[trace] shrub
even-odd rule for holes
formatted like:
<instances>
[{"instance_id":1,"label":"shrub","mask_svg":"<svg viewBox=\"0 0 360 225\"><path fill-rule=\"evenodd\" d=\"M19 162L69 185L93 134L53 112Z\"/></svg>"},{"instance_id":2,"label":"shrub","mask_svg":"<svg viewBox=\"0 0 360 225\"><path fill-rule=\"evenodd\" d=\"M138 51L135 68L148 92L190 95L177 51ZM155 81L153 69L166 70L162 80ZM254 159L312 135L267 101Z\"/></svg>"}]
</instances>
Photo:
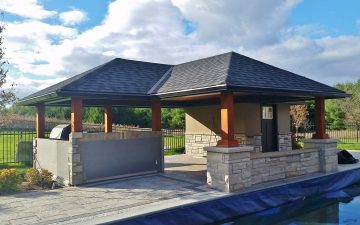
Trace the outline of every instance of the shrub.
<instances>
[{"instance_id":1,"label":"shrub","mask_svg":"<svg viewBox=\"0 0 360 225\"><path fill-rule=\"evenodd\" d=\"M53 174L49 171L45 169L41 169L40 173L42 182L42 186L51 187L51 186L53 182Z\"/></svg>"},{"instance_id":2,"label":"shrub","mask_svg":"<svg viewBox=\"0 0 360 225\"><path fill-rule=\"evenodd\" d=\"M27 182L31 185L39 185L41 182L41 177L40 173L37 169L33 168L31 168L27 170L25 177Z\"/></svg>"},{"instance_id":3,"label":"shrub","mask_svg":"<svg viewBox=\"0 0 360 225\"><path fill-rule=\"evenodd\" d=\"M26 179L29 183L31 185L37 185L43 187L49 187L52 185L53 181L53 174L49 171L45 169L40 169L40 170L33 168L30 169L29 168L26 174Z\"/></svg>"},{"instance_id":4,"label":"shrub","mask_svg":"<svg viewBox=\"0 0 360 225\"><path fill-rule=\"evenodd\" d=\"M20 175L17 173L16 169L4 169L0 170L0 192L6 193L10 193L20 191L21 189L21 184L22 180Z\"/></svg>"}]
</instances>

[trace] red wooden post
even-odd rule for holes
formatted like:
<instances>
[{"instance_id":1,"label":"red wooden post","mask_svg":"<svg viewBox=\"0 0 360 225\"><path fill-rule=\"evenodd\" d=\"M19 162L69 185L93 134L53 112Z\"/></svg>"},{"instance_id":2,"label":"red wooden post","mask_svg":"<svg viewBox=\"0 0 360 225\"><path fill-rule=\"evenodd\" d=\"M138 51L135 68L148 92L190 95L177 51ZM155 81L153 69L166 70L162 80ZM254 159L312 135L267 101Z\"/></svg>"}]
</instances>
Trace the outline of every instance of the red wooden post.
<instances>
[{"instance_id":1,"label":"red wooden post","mask_svg":"<svg viewBox=\"0 0 360 225\"><path fill-rule=\"evenodd\" d=\"M161 103L159 99L154 99L152 102L152 131L161 131Z\"/></svg>"},{"instance_id":2,"label":"red wooden post","mask_svg":"<svg viewBox=\"0 0 360 225\"><path fill-rule=\"evenodd\" d=\"M71 131L74 132L81 132L83 131L82 118L83 105L82 98L74 97L72 97L71 100Z\"/></svg>"},{"instance_id":3,"label":"red wooden post","mask_svg":"<svg viewBox=\"0 0 360 225\"><path fill-rule=\"evenodd\" d=\"M113 119L112 112L112 106L110 105L108 105L104 107L104 119L105 133L109 133L112 132L112 117Z\"/></svg>"},{"instance_id":4,"label":"red wooden post","mask_svg":"<svg viewBox=\"0 0 360 225\"><path fill-rule=\"evenodd\" d=\"M325 101L324 97L315 97L315 131L316 131L312 138L315 139L328 139L330 135L326 134L326 130L325 111Z\"/></svg>"},{"instance_id":5,"label":"red wooden post","mask_svg":"<svg viewBox=\"0 0 360 225\"><path fill-rule=\"evenodd\" d=\"M37 111L36 112L36 137L39 138L44 138L45 136L45 108L44 104L40 104L36 106Z\"/></svg>"},{"instance_id":6,"label":"red wooden post","mask_svg":"<svg viewBox=\"0 0 360 225\"><path fill-rule=\"evenodd\" d=\"M218 147L235 147L239 146L239 145L236 139L235 141L234 126L234 108L233 93L231 92L222 92L221 95L221 139L217 144Z\"/></svg>"}]
</instances>

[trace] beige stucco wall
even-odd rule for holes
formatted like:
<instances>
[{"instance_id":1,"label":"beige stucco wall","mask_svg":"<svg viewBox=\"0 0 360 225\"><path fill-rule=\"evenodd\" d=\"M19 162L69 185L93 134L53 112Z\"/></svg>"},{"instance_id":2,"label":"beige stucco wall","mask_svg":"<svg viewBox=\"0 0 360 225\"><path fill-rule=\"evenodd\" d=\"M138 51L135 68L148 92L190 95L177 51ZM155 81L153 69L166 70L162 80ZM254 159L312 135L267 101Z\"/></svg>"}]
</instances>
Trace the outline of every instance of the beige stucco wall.
<instances>
[{"instance_id":1,"label":"beige stucco wall","mask_svg":"<svg viewBox=\"0 0 360 225\"><path fill-rule=\"evenodd\" d=\"M186 133L197 134L209 134L220 133L220 106L200 106L198 107L190 107L185 109L186 113L185 121L186 123ZM247 103L243 103L239 104L235 104L234 110L235 116L235 133L244 133L249 136L256 135L261 133L260 106L259 104Z\"/></svg>"},{"instance_id":2,"label":"beige stucco wall","mask_svg":"<svg viewBox=\"0 0 360 225\"><path fill-rule=\"evenodd\" d=\"M199 106L197 107L190 107L185 109L186 115L185 119L186 123L185 147L186 153L195 156L205 156L206 152L202 149L207 146L215 146L218 140L220 140L220 106ZM235 138L239 143L241 145L253 145L255 152L262 152L261 133L261 105L257 103L240 103L235 105L234 111L235 117ZM288 104L277 104L277 111L278 143L278 150L280 151L291 150L290 117L289 115L290 105Z\"/></svg>"}]
</instances>

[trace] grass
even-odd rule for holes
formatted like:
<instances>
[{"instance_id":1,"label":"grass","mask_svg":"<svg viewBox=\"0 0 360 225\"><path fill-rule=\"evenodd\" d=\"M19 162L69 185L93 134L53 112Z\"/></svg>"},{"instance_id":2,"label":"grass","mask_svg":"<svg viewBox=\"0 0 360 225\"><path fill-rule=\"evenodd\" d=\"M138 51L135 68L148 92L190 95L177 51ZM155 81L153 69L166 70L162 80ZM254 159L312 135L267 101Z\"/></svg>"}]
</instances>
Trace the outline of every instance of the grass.
<instances>
[{"instance_id":1,"label":"grass","mask_svg":"<svg viewBox=\"0 0 360 225\"><path fill-rule=\"evenodd\" d=\"M360 143L358 144L353 144L339 143L337 146L338 149L345 150L360 150Z\"/></svg>"},{"instance_id":2,"label":"grass","mask_svg":"<svg viewBox=\"0 0 360 225\"><path fill-rule=\"evenodd\" d=\"M0 131L0 165L6 163L15 163L16 161L16 146L18 145L19 141L32 141L35 136L35 133L31 131L27 132L26 131L22 132L14 131Z\"/></svg>"},{"instance_id":3,"label":"grass","mask_svg":"<svg viewBox=\"0 0 360 225\"><path fill-rule=\"evenodd\" d=\"M167 149L163 152L165 156L170 155L184 154L185 146L185 137L181 135L174 135L172 136L165 136L163 142L164 140L164 148Z\"/></svg>"},{"instance_id":4,"label":"grass","mask_svg":"<svg viewBox=\"0 0 360 225\"><path fill-rule=\"evenodd\" d=\"M341 142L337 144L337 148L341 150L360 150L360 143L341 143ZM303 149L304 146L304 142L303 141L299 141L299 143Z\"/></svg>"},{"instance_id":5,"label":"grass","mask_svg":"<svg viewBox=\"0 0 360 225\"><path fill-rule=\"evenodd\" d=\"M170 149L172 150L168 150L164 151L164 154L165 156L174 155L184 154L184 149Z\"/></svg>"}]
</instances>

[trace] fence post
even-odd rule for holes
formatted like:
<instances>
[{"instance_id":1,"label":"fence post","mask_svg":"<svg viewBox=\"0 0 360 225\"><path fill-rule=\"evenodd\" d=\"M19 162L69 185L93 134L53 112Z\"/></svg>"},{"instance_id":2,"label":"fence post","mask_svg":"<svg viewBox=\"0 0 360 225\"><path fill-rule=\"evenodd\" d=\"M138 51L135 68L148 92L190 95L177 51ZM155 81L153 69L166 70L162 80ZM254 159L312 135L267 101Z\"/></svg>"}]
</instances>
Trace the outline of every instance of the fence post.
<instances>
[{"instance_id":1,"label":"fence post","mask_svg":"<svg viewBox=\"0 0 360 225\"><path fill-rule=\"evenodd\" d=\"M356 133L357 139L357 143L359 143L359 126L360 125L356 124Z\"/></svg>"}]
</instances>

